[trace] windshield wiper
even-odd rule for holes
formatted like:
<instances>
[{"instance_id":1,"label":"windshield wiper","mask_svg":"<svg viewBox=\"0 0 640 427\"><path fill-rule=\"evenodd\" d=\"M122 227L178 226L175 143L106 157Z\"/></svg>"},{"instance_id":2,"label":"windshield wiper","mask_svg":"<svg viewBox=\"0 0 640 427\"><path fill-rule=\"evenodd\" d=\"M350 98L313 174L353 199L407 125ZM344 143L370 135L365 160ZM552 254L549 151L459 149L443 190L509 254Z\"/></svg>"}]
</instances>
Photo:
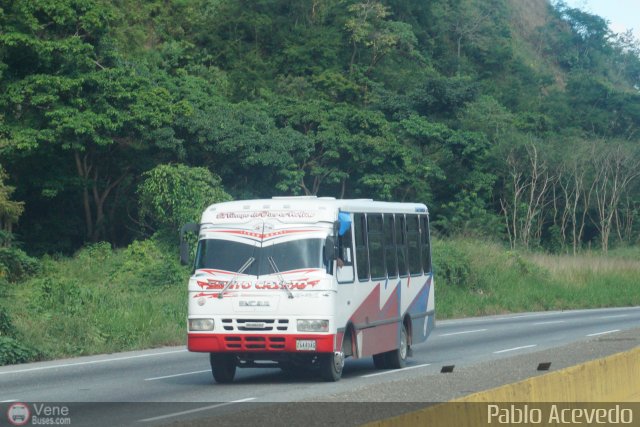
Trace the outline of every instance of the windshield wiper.
<instances>
[{"instance_id":1,"label":"windshield wiper","mask_svg":"<svg viewBox=\"0 0 640 427\"><path fill-rule=\"evenodd\" d=\"M253 257L249 257L246 261L240 268L230 281L226 284L217 297L222 300L224 292L237 280L238 276L244 272L255 260L255 258Z\"/></svg>"},{"instance_id":2,"label":"windshield wiper","mask_svg":"<svg viewBox=\"0 0 640 427\"><path fill-rule=\"evenodd\" d=\"M288 299L292 299L294 298L293 294L290 289L286 286L285 281L276 264L275 261L272 256L267 257L271 267L276 275L277 275L280 282L281 283L279 283L288 294Z\"/></svg>"}]
</instances>

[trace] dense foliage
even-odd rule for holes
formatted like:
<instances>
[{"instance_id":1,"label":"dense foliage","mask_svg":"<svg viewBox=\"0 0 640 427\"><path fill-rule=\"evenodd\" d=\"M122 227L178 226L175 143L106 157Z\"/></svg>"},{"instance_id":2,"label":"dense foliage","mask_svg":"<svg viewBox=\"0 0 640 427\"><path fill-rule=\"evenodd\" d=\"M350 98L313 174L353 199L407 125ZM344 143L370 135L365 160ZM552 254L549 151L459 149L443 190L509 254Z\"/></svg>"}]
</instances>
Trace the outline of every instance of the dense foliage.
<instances>
[{"instance_id":1,"label":"dense foliage","mask_svg":"<svg viewBox=\"0 0 640 427\"><path fill-rule=\"evenodd\" d=\"M160 229L175 229L180 221L198 219L196 211L210 194L211 200L297 194L423 201L430 205L435 229L443 234L494 235L516 247L542 247L560 251L577 251L592 244L605 250L614 243L637 244L639 232L635 219L640 205L640 45L630 34L613 34L603 19L556 2L508 0L170 0L17 0L3 3L0 13L0 163L7 174L0 174L0 223L30 254L71 253L86 243L104 241L120 247Z\"/></svg>"}]
</instances>

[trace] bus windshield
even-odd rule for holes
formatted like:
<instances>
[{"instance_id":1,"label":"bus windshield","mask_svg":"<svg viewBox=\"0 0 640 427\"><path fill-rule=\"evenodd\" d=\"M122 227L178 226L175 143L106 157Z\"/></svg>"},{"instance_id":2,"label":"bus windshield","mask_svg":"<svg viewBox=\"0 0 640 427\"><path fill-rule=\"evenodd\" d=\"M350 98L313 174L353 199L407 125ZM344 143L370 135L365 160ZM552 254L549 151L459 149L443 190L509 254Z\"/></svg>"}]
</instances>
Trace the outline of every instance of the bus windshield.
<instances>
[{"instance_id":1,"label":"bus windshield","mask_svg":"<svg viewBox=\"0 0 640 427\"><path fill-rule=\"evenodd\" d=\"M235 272L251 257L256 259L245 271L244 274L256 276L275 274L267 258L272 257L277 267L280 272L309 268L324 268L323 253L324 239L313 238L295 240L267 246L258 246L221 239L202 239L198 242L195 269L214 269Z\"/></svg>"}]
</instances>

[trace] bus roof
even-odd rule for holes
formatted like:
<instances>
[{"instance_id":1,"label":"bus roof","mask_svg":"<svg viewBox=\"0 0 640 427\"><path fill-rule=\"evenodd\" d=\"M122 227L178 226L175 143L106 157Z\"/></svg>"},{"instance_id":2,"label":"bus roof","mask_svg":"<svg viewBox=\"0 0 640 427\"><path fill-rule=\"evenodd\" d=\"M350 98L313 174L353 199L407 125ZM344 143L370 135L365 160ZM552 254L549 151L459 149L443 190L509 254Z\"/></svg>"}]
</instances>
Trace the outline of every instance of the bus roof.
<instances>
[{"instance_id":1,"label":"bus roof","mask_svg":"<svg viewBox=\"0 0 640 427\"><path fill-rule=\"evenodd\" d=\"M425 204L419 203L410 203L375 201L371 199L336 199L332 197L300 196L294 197L275 197L267 199L239 200L214 204L208 207L203 214L201 223L210 223L217 222L223 217L227 221L237 218L241 223L243 219L249 219L249 216L256 216L260 213L266 214L272 212L279 212L283 217L295 213L301 215L305 212L314 212L317 221L332 221L336 219L339 212L413 213L420 213L427 214L428 210Z\"/></svg>"}]
</instances>

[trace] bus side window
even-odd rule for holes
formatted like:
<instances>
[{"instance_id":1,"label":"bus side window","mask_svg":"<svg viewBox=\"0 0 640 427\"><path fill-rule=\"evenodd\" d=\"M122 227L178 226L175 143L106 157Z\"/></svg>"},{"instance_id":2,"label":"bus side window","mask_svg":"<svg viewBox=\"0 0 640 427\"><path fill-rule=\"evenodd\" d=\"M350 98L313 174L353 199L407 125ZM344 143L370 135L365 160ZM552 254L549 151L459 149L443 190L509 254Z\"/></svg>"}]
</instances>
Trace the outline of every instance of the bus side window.
<instances>
[{"instance_id":1,"label":"bus side window","mask_svg":"<svg viewBox=\"0 0 640 427\"><path fill-rule=\"evenodd\" d=\"M386 278L386 274L383 243L383 229L382 214L367 214L369 258L371 278L374 279L381 279Z\"/></svg>"},{"instance_id":2,"label":"bus side window","mask_svg":"<svg viewBox=\"0 0 640 427\"><path fill-rule=\"evenodd\" d=\"M369 281L369 258L367 245L366 226L366 215L361 213L359 214L354 214L354 224L355 244L357 271L358 279L361 281Z\"/></svg>"},{"instance_id":3,"label":"bus side window","mask_svg":"<svg viewBox=\"0 0 640 427\"><path fill-rule=\"evenodd\" d=\"M384 214L383 218L384 220L384 243L385 259L387 274L389 278L394 278L398 277L397 254L396 245L395 247L394 231L395 223L393 214Z\"/></svg>"},{"instance_id":4,"label":"bus side window","mask_svg":"<svg viewBox=\"0 0 640 427\"><path fill-rule=\"evenodd\" d=\"M405 277L408 275L407 252L405 234L405 217L401 214L397 214L395 217L395 231L396 245L398 261L398 269L400 277Z\"/></svg>"},{"instance_id":5,"label":"bus side window","mask_svg":"<svg viewBox=\"0 0 640 427\"><path fill-rule=\"evenodd\" d=\"M338 236L338 251L339 265L349 266L353 265L353 248L352 229L351 227L342 235Z\"/></svg>"},{"instance_id":6,"label":"bus side window","mask_svg":"<svg viewBox=\"0 0 640 427\"><path fill-rule=\"evenodd\" d=\"M407 225L407 241L409 261L409 267L411 275L417 275L422 274L420 247L419 220L418 215L406 215Z\"/></svg>"},{"instance_id":7,"label":"bus side window","mask_svg":"<svg viewBox=\"0 0 640 427\"><path fill-rule=\"evenodd\" d=\"M431 272L432 267L431 262L430 232L429 229L429 219L426 215L421 217L421 225L422 261L423 266L425 274Z\"/></svg>"},{"instance_id":8,"label":"bus side window","mask_svg":"<svg viewBox=\"0 0 640 427\"><path fill-rule=\"evenodd\" d=\"M354 271L353 240L352 235L353 227L350 227L344 234L338 237L338 257L336 265L337 265L335 276L339 284L348 284L354 282Z\"/></svg>"}]
</instances>

